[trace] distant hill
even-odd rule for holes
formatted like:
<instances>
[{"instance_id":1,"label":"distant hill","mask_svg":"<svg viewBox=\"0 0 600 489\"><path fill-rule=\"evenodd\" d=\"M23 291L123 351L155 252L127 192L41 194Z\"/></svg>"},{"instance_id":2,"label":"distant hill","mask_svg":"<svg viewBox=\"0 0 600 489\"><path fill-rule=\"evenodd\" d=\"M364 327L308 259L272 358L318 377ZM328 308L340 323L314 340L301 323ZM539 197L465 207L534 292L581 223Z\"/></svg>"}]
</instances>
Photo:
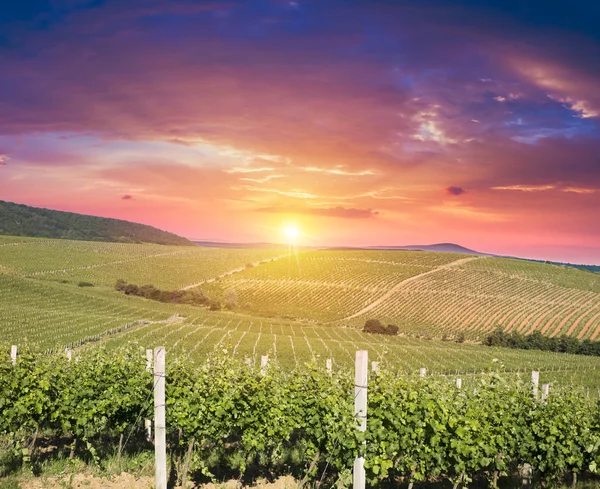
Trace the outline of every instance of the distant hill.
<instances>
[{"instance_id":1,"label":"distant hill","mask_svg":"<svg viewBox=\"0 0 600 489\"><path fill-rule=\"evenodd\" d=\"M453 243L437 243L439 244L423 245L388 246L375 246L366 248L366 249L387 250L401 250L422 251L439 252L454 253L478 255L493 256L493 255L475 251Z\"/></svg>"},{"instance_id":2,"label":"distant hill","mask_svg":"<svg viewBox=\"0 0 600 489\"><path fill-rule=\"evenodd\" d=\"M424 251L454 253L488 256L496 256L494 255L475 251L453 243L438 243L440 244L424 245L388 246L367 246L363 247L357 246L326 246L322 247L312 246L297 246L298 249L322 249L342 251L343 250L395 250ZM287 247L287 244L279 243L269 243L265 242L257 243L240 243L215 241L193 240L195 244L206 247L229 248L237 249L238 248L250 249L254 248L267 249Z\"/></svg>"},{"instance_id":3,"label":"distant hill","mask_svg":"<svg viewBox=\"0 0 600 489\"><path fill-rule=\"evenodd\" d=\"M195 246L192 242L183 237L146 225L116 219L106 218L53 210L0 201L0 234L5 235L95 241L134 243L150 243L168 245Z\"/></svg>"}]
</instances>

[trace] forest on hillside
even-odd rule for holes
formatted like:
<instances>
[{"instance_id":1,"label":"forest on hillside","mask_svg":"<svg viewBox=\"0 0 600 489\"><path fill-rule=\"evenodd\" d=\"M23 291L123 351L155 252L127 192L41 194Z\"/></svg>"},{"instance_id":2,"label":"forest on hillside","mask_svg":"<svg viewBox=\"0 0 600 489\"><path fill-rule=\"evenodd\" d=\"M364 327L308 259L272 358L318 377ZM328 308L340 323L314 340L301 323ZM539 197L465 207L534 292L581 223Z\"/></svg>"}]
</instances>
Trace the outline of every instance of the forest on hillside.
<instances>
[{"instance_id":1,"label":"forest on hillside","mask_svg":"<svg viewBox=\"0 0 600 489\"><path fill-rule=\"evenodd\" d=\"M192 242L183 237L146 225L115 219L92 216L40 208L0 201L0 234L4 235L94 241L134 243L151 243L167 245L195 246Z\"/></svg>"}]
</instances>

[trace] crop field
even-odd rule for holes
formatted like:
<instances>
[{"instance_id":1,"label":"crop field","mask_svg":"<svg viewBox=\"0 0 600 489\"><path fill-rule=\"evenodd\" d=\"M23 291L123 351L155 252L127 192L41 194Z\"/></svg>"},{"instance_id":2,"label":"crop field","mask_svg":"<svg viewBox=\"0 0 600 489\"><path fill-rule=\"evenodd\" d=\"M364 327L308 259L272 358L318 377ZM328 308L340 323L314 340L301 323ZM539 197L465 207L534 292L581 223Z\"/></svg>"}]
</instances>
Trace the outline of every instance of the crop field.
<instances>
[{"instance_id":1,"label":"crop field","mask_svg":"<svg viewBox=\"0 0 600 489\"><path fill-rule=\"evenodd\" d=\"M226 290L235 290L243 307L262 314L325 321L341 319L363 309L383 295L398 283L440 267L446 267L455 262L464 259L463 255L447 253L426 253L415 251L343 251L321 250L301 253L245 270L203 288L211 295L222 296Z\"/></svg>"},{"instance_id":2,"label":"crop field","mask_svg":"<svg viewBox=\"0 0 600 489\"><path fill-rule=\"evenodd\" d=\"M596 339L600 331L600 275L581 270L511 259L485 257L477 259L418 278L405 287L401 287L365 315L397 324L402 330L437 336L463 334L468 337L479 338L499 327L506 331L516 331L526 334L536 331L552 337L564 334L582 339ZM350 323L357 326L361 324L363 316Z\"/></svg>"},{"instance_id":3,"label":"crop field","mask_svg":"<svg viewBox=\"0 0 600 489\"><path fill-rule=\"evenodd\" d=\"M263 355L287 368L313 361L322 364L331 357L335 368L351 367L356 349L368 349L371 359L408 374L425 366L430 373L469 376L500 362L510 372L541 370L546 380L600 387L600 358L485 347L469 341L461 344L449 340L463 333L468 341L498 327L527 333L536 330L552 336L567 334L595 340L600 331L600 276L580 270L518 260L437 253L398 251L315 250L286 257L284 250L250 250L86 242L0 237L0 342L34 345L42 349L104 345L111 348L134 342L142 349L165 345L171 355L201 362L214 350L226 350L230 357L258 364ZM137 284L151 283L158 287L202 290L211 298L222 299L230 290L236 293L238 305L230 311L211 311L202 307L154 301L117 292L113 286L118 277ZM399 325L402 335L394 337L366 334L359 330L368 317ZM95 287L77 287L79 281L91 282Z\"/></svg>"},{"instance_id":4,"label":"crop field","mask_svg":"<svg viewBox=\"0 0 600 489\"><path fill-rule=\"evenodd\" d=\"M370 359L404 374L416 374L421 367L426 367L429 374L470 376L500 365L508 372L528 374L532 370L541 370L542 380L596 386L600 386L600 360L596 357L578 356L537 351L527 351L485 347L477 344L448 342L403 336L371 335L354 329L331 326L320 326L277 320L246 317L227 313L207 313L178 322L151 323L134 327L117 335L104 337L102 344L112 349L134 343L142 350L163 344L175 358L202 361L214 350L225 351L233 358L246 361L256 366L260 364L261 356L268 355L269 359L284 367L292 368L308 362L315 362L325 368L326 359L332 359L334 368L350 369L354 364L356 350L368 350Z\"/></svg>"},{"instance_id":5,"label":"crop field","mask_svg":"<svg viewBox=\"0 0 600 489\"><path fill-rule=\"evenodd\" d=\"M177 289L195 285L249 265L281 256L284 251L253 249L246 250L215 248L169 246L150 244L127 244L27 238L0 237L0 267L1 272L23 277L72 282L87 281L95 285L112 286L119 278L138 285L152 284L160 288Z\"/></svg>"}]
</instances>

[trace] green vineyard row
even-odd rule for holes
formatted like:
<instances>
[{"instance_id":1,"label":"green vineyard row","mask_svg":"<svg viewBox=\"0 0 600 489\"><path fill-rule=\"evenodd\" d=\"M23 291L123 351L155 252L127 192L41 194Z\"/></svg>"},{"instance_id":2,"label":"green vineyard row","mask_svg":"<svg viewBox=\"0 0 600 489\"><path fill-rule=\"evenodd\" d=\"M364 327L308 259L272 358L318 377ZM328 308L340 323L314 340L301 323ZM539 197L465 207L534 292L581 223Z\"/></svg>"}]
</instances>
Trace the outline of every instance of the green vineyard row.
<instances>
[{"instance_id":1,"label":"green vineyard row","mask_svg":"<svg viewBox=\"0 0 600 489\"><path fill-rule=\"evenodd\" d=\"M287 371L270 362L266 372L232 359L226 349L197 365L167 355L167 426L169 446L175 457L192 448L190 470L211 478L218 472L243 477L267 472L271 474L291 473L297 476L344 482L348 478L355 456L364 454L368 480L374 485L410 480L446 480L467 483L475 477L493 480L499 475L514 473L524 462L533 465L536 476L547 482L560 480L572 473L595 473L600 459L600 411L597 403L580 390L553 386L546 401L533 398L531 384L490 369L477 377L469 388L457 389L453 378L406 376L382 367L368 379L368 416L366 432L359 434L353 414L354 388L351 369L335 369L331 374L319 365L309 364ZM0 360L0 437L11 452L0 457L10 464L36 464L36 443L65 439L92 463L102 463L102 447L121 438L122 450L132 443L140 450L151 450L144 440L143 417L151 417L153 375L146 371L146 359L139 349L94 350L76 353L70 362L65 355L41 355L24 349L13 366L4 344Z\"/></svg>"}]
</instances>

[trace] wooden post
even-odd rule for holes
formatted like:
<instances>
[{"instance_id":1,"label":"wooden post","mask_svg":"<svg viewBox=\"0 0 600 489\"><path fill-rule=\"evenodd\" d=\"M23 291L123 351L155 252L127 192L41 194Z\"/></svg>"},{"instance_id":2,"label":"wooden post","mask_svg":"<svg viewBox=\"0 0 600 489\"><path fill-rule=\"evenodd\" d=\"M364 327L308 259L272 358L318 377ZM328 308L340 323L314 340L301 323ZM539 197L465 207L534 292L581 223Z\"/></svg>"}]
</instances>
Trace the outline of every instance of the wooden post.
<instances>
[{"instance_id":1,"label":"wooden post","mask_svg":"<svg viewBox=\"0 0 600 489\"><path fill-rule=\"evenodd\" d=\"M372 361L371 364L372 369L371 367L372 372L378 373L379 371L379 362L377 361Z\"/></svg>"},{"instance_id":2,"label":"wooden post","mask_svg":"<svg viewBox=\"0 0 600 489\"><path fill-rule=\"evenodd\" d=\"M71 362L72 360L72 350L70 348L66 348L65 351L68 361Z\"/></svg>"},{"instance_id":3,"label":"wooden post","mask_svg":"<svg viewBox=\"0 0 600 489\"><path fill-rule=\"evenodd\" d=\"M355 369L355 400L354 413L359 422L358 430L362 432L366 431L367 415L367 399L368 351L364 350L360 350L356 352ZM364 456L361 449L359 454L355 460L353 470L353 489L365 489L366 478L364 466Z\"/></svg>"},{"instance_id":4,"label":"wooden post","mask_svg":"<svg viewBox=\"0 0 600 489\"><path fill-rule=\"evenodd\" d=\"M153 354L153 349L146 349L146 372L152 372ZM148 442L152 442L152 423L150 419L144 419L144 423L146 434L146 439Z\"/></svg>"},{"instance_id":5,"label":"wooden post","mask_svg":"<svg viewBox=\"0 0 600 489\"><path fill-rule=\"evenodd\" d=\"M461 389L462 387L462 380L461 378L457 378L456 381L456 385L457 389Z\"/></svg>"},{"instance_id":6,"label":"wooden post","mask_svg":"<svg viewBox=\"0 0 600 489\"><path fill-rule=\"evenodd\" d=\"M423 368L420 368L420 378L422 378L426 376L427 370L425 367L421 367Z\"/></svg>"},{"instance_id":7,"label":"wooden post","mask_svg":"<svg viewBox=\"0 0 600 489\"><path fill-rule=\"evenodd\" d=\"M154 416L155 438L155 489L167 489L167 470L166 447L166 429L165 410L166 406L165 399L165 359L166 353L164 347L157 347L154 351Z\"/></svg>"},{"instance_id":8,"label":"wooden post","mask_svg":"<svg viewBox=\"0 0 600 489\"><path fill-rule=\"evenodd\" d=\"M538 397L539 376L539 371L532 371L531 375L532 385L533 396L536 401Z\"/></svg>"},{"instance_id":9,"label":"wooden post","mask_svg":"<svg viewBox=\"0 0 600 489\"><path fill-rule=\"evenodd\" d=\"M326 359L326 369L329 375L333 374L332 373L332 360L333 359L330 358Z\"/></svg>"},{"instance_id":10,"label":"wooden post","mask_svg":"<svg viewBox=\"0 0 600 489\"><path fill-rule=\"evenodd\" d=\"M546 383L544 384L542 384L542 390L541 401L545 403L547 400L549 394L549 390L550 384Z\"/></svg>"},{"instance_id":11,"label":"wooden post","mask_svg":"<svg viewBox=\"0 0 600 489\"><path fill-rule=\"evenodd\" d=\"M266 375L268 360L268 355L265 355L261 356L261 375Z\"/></svg>"},{"instance_id":12,"label":"wooden post","mask_svg":"<svg viewBox=\"0 0 600 489\"><path fill-rule=\"evenodd\" d=\"M17 352L18 350L17 345L12 345L11 348L11 358L13 367L15 364L16 366L17 358Z\"/></svg>"}]
</instances>

